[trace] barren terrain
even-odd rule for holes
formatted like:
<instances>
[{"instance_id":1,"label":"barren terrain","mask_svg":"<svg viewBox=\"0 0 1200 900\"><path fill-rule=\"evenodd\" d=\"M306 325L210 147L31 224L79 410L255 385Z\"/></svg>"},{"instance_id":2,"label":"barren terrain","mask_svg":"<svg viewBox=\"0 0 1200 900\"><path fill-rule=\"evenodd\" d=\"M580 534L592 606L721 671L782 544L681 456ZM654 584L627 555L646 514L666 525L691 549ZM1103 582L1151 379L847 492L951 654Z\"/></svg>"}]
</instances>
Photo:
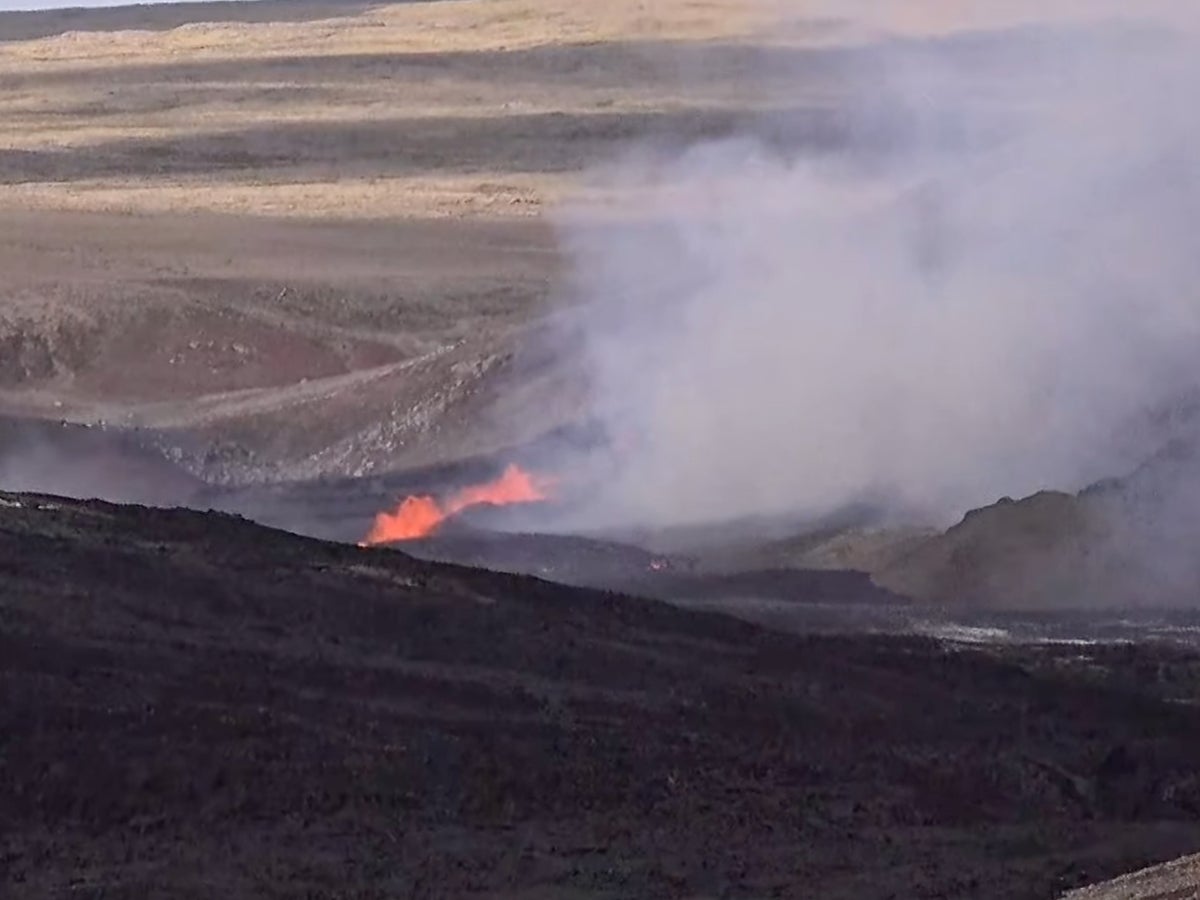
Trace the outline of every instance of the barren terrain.
<instances>
[{"instance_id":1,"label":"barren terrain","mask_svg":"<svg viewBox=\"0 0 1200 900\"><path fill-rule=\"evenodd\" d=\"M511 405L543 414L478 421L490 385L512 362L559 272L553 236L540 214L569 180L631 138L667 134L673 141L719 130L747 111L747 84L737 73L752 66L754 48L740 45L735 19L678 5L667 19L646 18L631 4L586 14L574 4L416 3L377 7L272 3L165 8L146 23L131 22L129 11L23 14L0 19L1 180L0 271L2 275L0 398L9 413L147 429L184 450L184 464L211 480L252 480L359 474L492 451L531 440L579 415L569 386L531 364ZM680 73L705 71L700 83Z\"/></svg>"},{"instance_id":2,"label":"barren terrain","mask_svg":"<svg viewBox=\"0 0 1200 900\"><path fill-rule=\"evenodd\" d=\"M791 637L720 615L477 570L418 562L400 553L312 541L229 517L7 494L0 498L0 687L0 882L9 896L202 897L313 896L641 897L646 896L1038 898L1190 850L1200 841L1199 716L1193 703L1200 671L1196 652L1164 644L972 648L932 637Z\"/></svg>"},{"instance_id":3,"label":"barren terrain","mask_svg":"<svg viewBox=\"0 0 1200 900\"><path fill-rule=\"evenodd\" d=\"M950 529L881 526L868 516L583 536L498 532L486 508L404 548L355 548L376 513L406 494L441 494L554 451L613 439L596 431L571 326L574 297L555 216L569 206L575 230L626 229L613 185L592 175L625 153L657 154L704 138L753 133L768 147L817 154L846 138L837 102L865 41L969 41L986 62L989 31L1045 21L1044 4L1013 3L1002 22L961 11L879 13L865 24L840 4L673 0L453 0L372 5L328 0L265 0L0 15L0 492L0 886L17 896L613 896L1048 897L1200 846L1197 589L1188 528L1158 527L1165 473L1195 458L1188 446L1077 496L1051 492L978 510ZM48 494L234 513L118 507ZM1150 544L1178 565L1146 566ZM1134 524L1114 534L1112 511Z\"/></svg>"}]
</instances>

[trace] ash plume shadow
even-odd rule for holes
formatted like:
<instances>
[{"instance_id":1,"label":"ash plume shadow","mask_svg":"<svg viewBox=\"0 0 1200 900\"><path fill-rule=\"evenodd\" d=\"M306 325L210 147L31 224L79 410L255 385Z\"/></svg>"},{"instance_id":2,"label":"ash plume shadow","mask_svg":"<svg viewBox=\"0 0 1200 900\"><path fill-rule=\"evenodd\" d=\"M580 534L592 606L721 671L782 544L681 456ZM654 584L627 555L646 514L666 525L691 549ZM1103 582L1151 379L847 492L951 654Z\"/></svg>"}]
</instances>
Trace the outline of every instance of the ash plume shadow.
<instances>
[{"instance_id":1,"label":"ash plume shadow","mask_svg":"<svg viewBox=\"0 0 1200 900\"><path fill-rule=\"evenodd\" d=\"M1013 44L1049 44L1061 49L1081 48L1087 41L1077 31L1051 26L1028 26L1010 29L982 29L935 37L889 37L868 46L837 45L793 47L756 43L609 40L597 43L548 45L524 48L441 51L372 51L331 56L287 55L235 60L210 60L151 63L134 67L97 67L84 65L0 76L1 86L26 89L39 85L58 87L93 84L99 76L109 84L177 85L186 104L188 91L214 82L269 86L283 81L337 87L342 84L453 74L456 79L514 88L537 88L549 76L571 87L628 91L631 81L681 88L725 86L734 81L749 81L753 86L746 96L761 98L764 87L833 85L861 65L876 66L880 51L895 55L938 55L955 65L1002 70L1019 60ZM170 13L182 3L137 8ZM279 0L257 0L246 7L275 7ZM118 12L114 10L81 10L85 13Z\"/></svg>"},{"instance_id":2,"label":"ash plume shadow","mask_svg":"<svg viewBox=\"0 0 1200 900\"><path fill-rule=\"evenodd\" d=\"M482 174L498 171L539 173L574 171L605 159L632 140L657 141L671 147L690 140L725 137L736 133L745 114L721 108L653 112L537 113L494 118L463 116L399 118L359 123L298 123L206 132L171 138L118 139L74 148L36 150L0 149L0 184L18 184L31 181L65 182L132 175L148 180L185 175L300 170L305 167L338 164L343 175L387 175L427 172ZM829 144L831 129L827 114L818 109L799 108L792 113L789 139L817 146Z\"/></svg>"},{"instance_id":3,"label":"ash plume shadow","mask_svg":"<svg viewBox=\"0 0 1200 900\"><path fill-rule=\"evenodd\" d=\"M85 85L102 75L113 84L147 84L229 82L248 84L294 81L330 85L367 79L388 80L451 73L458 79L515 88L539 86L548 74L574 87L610 88L627 92L631 81L686 81L689 86L715 84L761 69L764 64L813 77L825 75L856 57L855 51L842 48L793 48L748 44L613 40L594 44L554 45L505 50L491 49L444 51L371 51L334 56L286 55L232 61L224 60L157 63L125 68L82 66L4 76L3 84L15 87ZM272 0L255 0L269 6ZM171 10L165 4L154 9Z\"/></svg>"}]
</instances>

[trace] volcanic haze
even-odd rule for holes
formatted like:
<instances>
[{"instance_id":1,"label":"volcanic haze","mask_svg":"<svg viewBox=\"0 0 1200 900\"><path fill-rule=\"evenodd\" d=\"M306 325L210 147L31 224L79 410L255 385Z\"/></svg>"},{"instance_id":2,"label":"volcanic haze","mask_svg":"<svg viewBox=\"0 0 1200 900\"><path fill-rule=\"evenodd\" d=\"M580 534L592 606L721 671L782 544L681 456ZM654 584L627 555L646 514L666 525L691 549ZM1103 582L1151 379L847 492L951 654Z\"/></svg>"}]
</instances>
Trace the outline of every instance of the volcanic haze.
<instances>
[{"instance_id":1,"label":"volcanic haze","mask_svg":"<svg viewBox=\"0 0 1200 900\"><path fill-rule=\"evenodd\" d=\"M559 217L572 260L570 293L584 308L568 326L584 336L599 417L613 434L630 435L636 450L598 462L606 472L594 503L570 525L677 525L756 515L823 516L862 503L888 514L945 525L970 508L1049 487L1072 490L1135 467L1174 435L1154 423L1200 382L1200 234L1198 17L1191 5L1040 4L1041 18L1018 3L971 3L969 12L941 3L856 4L873 12L817 54L846 91L836 97L821 91L810 56L763 49L755 64L764 83L791 80L788 100L744 118L731 136L672 147L656 144L633 150L595 175L614 197L608 211L635 225L605 230L588 227L590 208L579 206Z\"/></svg>"}]
</instances>

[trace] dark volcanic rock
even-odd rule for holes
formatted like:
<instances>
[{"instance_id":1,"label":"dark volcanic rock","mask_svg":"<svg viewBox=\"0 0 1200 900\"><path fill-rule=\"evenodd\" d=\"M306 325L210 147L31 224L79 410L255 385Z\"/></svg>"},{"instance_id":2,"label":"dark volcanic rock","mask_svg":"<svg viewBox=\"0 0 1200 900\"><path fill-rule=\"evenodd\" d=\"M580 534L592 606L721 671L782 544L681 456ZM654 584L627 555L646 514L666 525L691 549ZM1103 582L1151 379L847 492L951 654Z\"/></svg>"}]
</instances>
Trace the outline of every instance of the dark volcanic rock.
<instances>
[{"instance_id":1,"label":"dark volcanic rock","mask_svg":"<svg viewBox=\"0 0 1200 900\"><path fill-rule=\"evenodd\" d=\"M603 896L1000 897L1037 897L1200 847L1197 803L1200 660L1185 650L1151 646L1006 648L974 652L922 638L789 637L730 618L520 577L421 562L401 553L319 543L216 514L134 508L0 494L0 892L6 896L187 897Z\"/></svg>"},{"instance_id":2,"label":"dark volcanic rock","mask_svg":"<svg viewBox=\"0 0 1200 900\"><path fill-rule=\"evenodd\" d=\"M696 559L687 555L656 553L629 544L581 536L483 531L453 520L432 537L396 544L397 548L420 558L541 577L564 584L618 591L665 600L691 601L752 599L799 603L885 604L908 603L907 599L874 585L867 574L851 571L778 568L721 573L705 572Z\"/></svg>"}]
</instances>

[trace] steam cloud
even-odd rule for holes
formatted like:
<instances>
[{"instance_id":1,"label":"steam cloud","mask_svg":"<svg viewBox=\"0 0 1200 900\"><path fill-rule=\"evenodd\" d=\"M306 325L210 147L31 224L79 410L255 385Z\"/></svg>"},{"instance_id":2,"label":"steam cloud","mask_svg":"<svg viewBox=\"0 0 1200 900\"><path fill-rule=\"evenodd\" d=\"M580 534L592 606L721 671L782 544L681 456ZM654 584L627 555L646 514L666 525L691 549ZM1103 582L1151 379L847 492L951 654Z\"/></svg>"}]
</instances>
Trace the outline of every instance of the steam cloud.
<instances>
[{"instance_id":1,"label":"steam cloud","mask_svg":"<svg viewBox=\"0 0 1200 900\"><path fill-rule=\"evenodd\" d=\"M754 514L825 514L865 500L900 514L943 521L1004 495L1021 496L1045 487L1073 489L1132 468L1163 443L1160 412L1200 386L1200 103L1200 58L1193 26L1200 18L1181 3L1112 20L1097 17L1013 27L947 28L935 37L891 34L821 53L842 93L833 108L793 111L785 122L754 121L740 137L703 143L669 157L647 153L624 159L600 178L620 198L612 213L619 226L597 228L583 211L566 212L562 222L583 314L596 414L624 449L584 519L588 525L693 523ZM875 6L913 16L936 5L896 1Z\"/></svg>"}]
</instances>

